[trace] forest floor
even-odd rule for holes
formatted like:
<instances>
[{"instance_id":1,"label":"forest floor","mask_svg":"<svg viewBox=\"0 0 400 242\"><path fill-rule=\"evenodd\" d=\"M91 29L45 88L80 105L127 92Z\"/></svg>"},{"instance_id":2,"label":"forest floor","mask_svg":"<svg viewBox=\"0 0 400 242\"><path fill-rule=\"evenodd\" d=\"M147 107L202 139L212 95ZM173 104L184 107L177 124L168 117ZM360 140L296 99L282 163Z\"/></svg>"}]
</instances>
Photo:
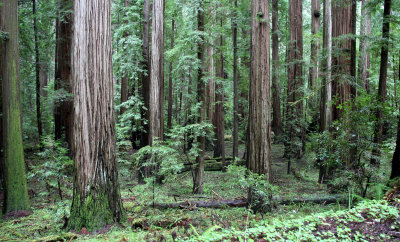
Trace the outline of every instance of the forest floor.
<instances>
[{"instance_id":1,"label":"forest floor","mask_svg":"<svg viewBox=\"0 0 400 242\"><path fill-rule=\"evenodd\" d=\"M33 210L31 215L18 218L3 218L0 222L0 241L63 241L68 240L89 241L136 241L209 240L230 240L235 241L251 239L256 241L275 240L300 240L304 241L325 239L332 240L351 240L358 239L391 241L400 238L399 199L394 196L390 203L382 200L363 202L351 209L339 203L328 204L322 203L289 203L285 205L279 205L271 212L265 214L255 213L245 207L225 207L221 209L209 208L199 208L192 206L179 209L163 209L153 208L153 202L162 203L238 199L247 197L247 190L243 186L243 169L233 167L226 172L216 171L205 171L204 195L198 196L192 195L192 172L181 173L168 180L164 185L138 184L131 166L126 163L120 163L120 177L122 198L128 221L121 225L111 225L96 233L90 233L83 229L77 232L70 232L63 230L68 217L72 194L71 177L64 181L63 200L61 200L56 187L45 187L45 182L34 176L29 178L28 184ZM312 167L308 167L304 161L293 162L294 174L287 174L287 160L283 158L283 145L272 145L273 184L278 187L273 196L288 200L331 197L326 186L317 184L318 171ZM36 157L27 157L34 164ZM227 149L231 149L229 143Z\"/></svg>"}]
</instances>

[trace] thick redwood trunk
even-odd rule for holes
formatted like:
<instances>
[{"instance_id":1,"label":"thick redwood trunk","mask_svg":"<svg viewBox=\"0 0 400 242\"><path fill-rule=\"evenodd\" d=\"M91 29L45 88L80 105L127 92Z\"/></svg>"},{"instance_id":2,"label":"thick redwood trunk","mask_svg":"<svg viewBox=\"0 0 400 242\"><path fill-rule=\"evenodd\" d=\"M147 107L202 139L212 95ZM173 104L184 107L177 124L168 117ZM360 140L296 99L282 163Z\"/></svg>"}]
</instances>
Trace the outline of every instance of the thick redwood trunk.
<instances>
[{"instance_id":1,"label":"thick redwood trunk","mask_svg":"<svg viewBox=\"0 0 400 242\"><path fill-rule=\"evenodd\" d=\"M169 76L168 95L168 107L167 122L167 126L169 130L172 128L172 114L173 94L173 86L172 71L173 73L172 59L169 64ZM171 21L171 49L175 48L174 47L174 40L175 22L173 18Z\"/></svg>"},{"instance_id":2,"label":"thick redwood trunk","mask_svg":"<svg viewBox=\"0 0 400 242\"><path fill-rule=\"evenodd\" d=\"M278 0L273 0L272 5L273 10L272 13L272 66L273 64L272 73L272 77L273 103L272 101L273 110L272 129L276 135L280 135L282 132L281 106L280 99L279 74L279 34L278 13L279 9L278 8Z\"/></svg>"},{"instance_id":3,"label":"thick redwood trunk","mask_svg":"<svg viewBox=\"0 0 400 242\"><path fill-rule=\"evenodd\" d=\"M74 0L74 32L72 44L73 53L72 58L72 69L74 104L75 109L74 118L74 150L75 154L74 163L75 172L71 213L68 225L69 229L77 231L84 227L90 231L100 229L108 224L119 223L124 219L124 215L119 187L116 154L116 143L114 114L112 66L110 1L104 0L95 1L81 0Z\"/></svg>"},{"instance_id":4,"label":"thick redwood trunk","mask_svg":"<svg viewBox=\"0 0 400 242\"><path fill-rule=\"evenodd\" d=\"M3 138L4 166L4 176L5 196L3 209L5 213L22 210L30 210L30 204L27 189L27 184L25 172L25 167L22 135L21 112L21 105L20 82L19 72L20 68L19 63L18 32L18 1L10 0L3 0L1 8L0 31L7 33L7 39L1 39L0 42L2 42L0 51L2 82L2 89L3 133L2 140Z\"/></svg>"},{"instance_id":5,"label":"thick redwood trunk","mask_svg":"<svg viewBox=\"0 0 400 242\"><path fill-rule=\"evenodd\" d=\"M239 146L238 137L238 83L238 59L237 32L237 20L238 22L237 13L238 1L236 0L234 1L233 20L232 18L233 26L233 80L234 96L233 100L234 104L233 109L234 107L233 128L233 156L234 158L238 157L238 144Z\"/></svg>"},{"instance_id":6,"label":"thick redwood trunk","mask_svg":"<svg viewBox=\"0 0 400 242\"><path fill-rule=\"evenodd\" d=\"M63 89L66 94L72 93L71 86L72 88L71 69L71 55L72 33L72 13L66 13L65 15L59 16L56 22L56 45L55 78L55 90ZM56 103L54 114L55 126L55 138L59 140L64 132L66 142L68 143L68 147L72 152L73 130L73 103L71 98L66 97ZM72 0L61 0L59 4L60 9L71 8Z\"/></svg>"},{"instance_id":7,"label":"thick redwood trunk","mask_svg":"<svg viewBox=\"0 0 400 242\"><path fill-rule=\"evenodd\" d=\"M304 89L303 80L303 41L302 10L302 0L289 0L289 26L290 30L288 54L288 60L290 64L288 66L288 72L287 107L288 111L287 114L288 132L290 139L289 143L286 145L287 155L292 158L294 157L301 158L303 154L303 146L305 133L303 115L303 87ZM288 172L290 169L290 163L289 161Z\"/></svg>"},{"instance_id":8,"label":"thick redwood trunk","mask_svg":"<svg viewBox=\"0 0 400 242\"><path fill-rule=\"evenodd\" d=\"M318 58L320 45L319 37L317 36L320 28L320 18L321 14L320 9L320 0L312 0L311 22L312 24L311 31L312 35L311 46L311 54L310 63L311 65L309 71L309 88L313 88L319 76L319 65L320 63Z\"/></svg>"},{"instance_id":9,"label":"thick redwood trunk","mask_svg":"<svg viewBox=\"0 0 400 242\"><path fill-rule=\"evenodd\" d=\"M271 115L270 90L270 46L269 15L269 0L257 1L253 0L251 7L252 16L251 29L251 61L250 76L249 111L248 126L247 149L246 165L249 170L258 174L264 174L269 182L271 175L271 149L270 145L271 137L271 128L270 119Z\"/></svg>"},{"instance_id":10,"label":"thick redwood trunk","mask_svg":"<svg viewBox=\"0 0 400 242\"><path fill-rule=\"evenodd\" d=\"M203 80L204 73L203 72L203 66L204 58L203 54L204 50L204 46L203 44L204 38L202 34L200 37L201 39L198 44L198 51L197 55L199 62L198 70L197 91L197 102L201 103L201 107L199 111L198 123L201 124L205 121L205 88ZM204 164L205 142L205 136L199 136L197 140L200 150L198 156L196 157L196 161L197 165L194 171L193 176L193 193L198 194L203 193L204 173ZM202 33L204 30L204 14L203 10L204 4L202 0L200 2L200 8L198 11L198 31Z\"/></svg>"},{"instance_id":11,"label":"thick redwood trunk","mask_svg":"<svg viewBox=\"0 0 400 242\"><path fill-rule=\"evenodd\" d=\"M379 85L377 97L378 105L376 108L376 116L377 120L375 125L374 136L374 142L375 146L373 148L371 158L371 164L378 166L380 162L378 157L381 155L381 151L380 151L383 139L383 126L384 118L383 114L384 104L386 100L386 81L387 77L388 57L389 40L390 30L390 20L391 4L391 0L385 0L384 5L383 22L382 33L383 43L381 49L380 76L379 74Z\"/></svg>"}]
</instances>

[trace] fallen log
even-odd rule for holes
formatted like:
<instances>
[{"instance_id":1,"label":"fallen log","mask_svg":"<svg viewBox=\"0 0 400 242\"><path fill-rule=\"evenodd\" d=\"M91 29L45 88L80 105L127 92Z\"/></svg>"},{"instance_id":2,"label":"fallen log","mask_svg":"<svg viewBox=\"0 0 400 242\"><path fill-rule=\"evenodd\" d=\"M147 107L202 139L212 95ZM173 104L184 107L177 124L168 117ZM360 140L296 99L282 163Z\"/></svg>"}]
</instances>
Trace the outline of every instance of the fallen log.
<instances>
[{"instance_id":1,"label":"fallen log","mask_svg":"<svg viewBox=\"0 0 400 242\"><path fill-rule=\"evenodd\" d=\"M222 164L222 162L206 162L204 165L204 170L207 171L221 171L223 167ZM184 168L180 171L183 172L191 171L196 164L189 163L185 163L184 166Z\"/></svg>"},{"instance_id":2,"label":"fallen log","mask_svg":"<svg viewBox=\"0 0 400 242\"><path fill-rule=\"evenodd\" d=\"M247 199L239 199L233 200L227 199L229 200L221 200L199 201L188 201L173 203L154 203L154 207L162 209L173 208L189 208L193 207L212 208L236 207L247 207L248 203L247 204ZM346 201L343 197L336 196L338 197L330 196L332 197L314 198L309 198L287 199L278 197L274 197L273 200L278 204L285 205L307 203L330 204L339 202L342 203Z\"/></svg>"},{"instance_id":3,"label":"fallen log","mask_svg":"<svg viewBox=\"0 0 400 242\"><path fill-rule=\"evenodd\" d=\"M234 207L246 207L247 205L247 199L240 199L236 200L220 200L200 201L189 201L174 203L155 203L153 207L166 209L167 208L188 208L192 207L213 208Z\"/></svg>"}]
</instances>

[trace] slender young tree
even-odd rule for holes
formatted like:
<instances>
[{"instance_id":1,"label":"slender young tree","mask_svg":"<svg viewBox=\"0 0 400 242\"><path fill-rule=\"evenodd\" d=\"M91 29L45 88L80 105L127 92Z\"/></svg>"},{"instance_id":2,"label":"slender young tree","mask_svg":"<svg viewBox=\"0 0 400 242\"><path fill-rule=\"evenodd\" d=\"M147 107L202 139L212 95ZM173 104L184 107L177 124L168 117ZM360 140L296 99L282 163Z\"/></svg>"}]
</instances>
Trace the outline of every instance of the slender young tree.
<instances>
[{"instance_id":1,"label":"slender young tree","mask_svg":"<svg viewBox=\"0 0 400 242\"><path fill-rule=\"evenodd\" d=\"M33 22L34 32L35 54L35 59L36 81L36 106L37 124L39 141L41 139L43 132L42 126L41 109L41 97L40 92L41 94L40 71L40 66L41 68L40 61L39 51L38 32L37 20L36 1L38 0L32 0L33 5Z\"/></svg>"},{"instance_id":2,"label":"slender young tree","mask_svg":"<svg viewBox=\"0 0 400 242\"><path fill-rule=\"evenodd\" d=\"M273 66L272 71L272 91L273 96L272 100L273 100L272 104L273 110L272 129L276 135L280 135L282 132L281 108L280 98L279 75L279 30L278 15L279 11L278 6L278 0L273 0L272 3L272 63Z\"/></svg>"},{"instance_id":3,"label":"slender young tree","mask_svg":"<svg viewBox=\"0 0 400 242\"><path fill-rule=\"evenodd\" d=\"M372 150L371 160L371 164L374 165L379 166L379 157L382 153L380 151L383 139L383 122L384 118L383 113L383 107L386 101L387 90L386 86L388 61L389 44L390 26L391 2L392 0L385 0L384 3L383 24L382 29L382 37L383 41L381 49L380 76L379 74L379 85L377 97L378 105L376 108L375 113L377 120L375 125L374 136L374 141L375 145Z\"/></svg>"},{"instance_id":4,"label":"slender young tree","mask_svg":"<svg viewBox=\"0 0 400 242\"><path fill-rule=\"evenodd\" d=\"M5 196L3 209L5 213L23 210L30 210L30 205L27 187L22 136L21 111L20 79L19 74L20 70L19 61L18 32L18 1L10 0L3 0L1 8L0 31L7 33L7 37L1 40L1 54L0 58L2 81L2 91L3 137L2 135L4 152L4 174Z\"/></svg>"},{"instance_id":5,"label":"slender young tree","mask_svg":"<svg viewBox=\"0 0 400 242\"><path fill-rule=\"evenodd\" d=\"M73 52L72 57L72 69L74 104L75 109L74 118L74 166L75 170L71 214L68 224L69 229L78 230L84 227L90 231L102 228L106 225L122 221L124 217L119 185L116 155L116 144L113 102L113 89L112 66L110 1L106 0L93 1L89 0L74 0L74 31L72 45Z\"/></svg>"},{"instance_id":6,"label":"slender young tree","mask_svg":"<svg viewBox=\"0 0 400 242\"><path fill-rule=\"evenodd\" d=\"M201 39L198 43L198 50L197 57L200 63L198 67L197 92L197 102L201 103L201 107L199 111L198 123L201 124L205 121L205 88L203 80L204 75L203 71L204 53L204 36L200 34L200 39ZM193 193L198 194L203 193L204 173L204 164L205 142L205 136L199 136L197 140L200 150L198 155L196 158L196 166L193 175ZM200 0L197 16L198 24L198 31L203 34L204 31L204 5L203 0Z\"/></svg>"},{"instance_id":7,"label":"slender young tree","mask_svg":"<svg viewBox=\"0 0 400 242\"><path fill-rule=\"evenodd\" d=\"M369 37L371 33L371 16L367 6L371 0L362 0L361 11L361 19L360 23L361 25L360 30L359 59L359 77L360 83L368 94L370 90L369 88L370 60L370 54L368 50L370 45L369 41Z\"/></svg>"},{"instance_id":8,"label":"slender young tree","mask_svg":"<svg viewBox=\"0 0 400 242\"><path fill-rule=\"evenodd\" d=\"M234 0L234 5L232 22L233 42L233 81L234 95L233 102L234 102L233 106L234 110L233 125L233 156L234 160L238 155L238 148L239 144L238 139L238 107L239 109L238 102L238 52L237 35L238 25L237 21L238 21L237 15L238 7L238 1Z\"/></svg>"},{"instance_id":9,"label":"slender young tree","mask_svg":"<svg viewBox=\"0 0 400 242\"><path fill-rule=\"evenodd\" d=\"M72 93L71 64L71 55L72 33L72 15L71 11L72 5L72 0L63 0L59 2L59 8L62 12L59 15L56 21L56 40L55 73L55 90L63 89L66 93ZM71 151L73 140L73 103L71 98L64 98L56 103L54 114L55 132L55 139L61 139L63 132L65 135L65 139L68 144L68 147Z\"/></svg>"},{"instance_id":10,"label":"slender young tree","mask_svg":"<svg viewBox=\"0 0 400 242\"><path fill-rule=\"evenodd\" d=\"M251 7L251 64L250 73L249 106L248 129L247 150L246 165L249 170L258 174L264 174L269 182L271 175L271 149L270 145L271 137L271 129L270 118L271 114L270 91L270 46L269 13L269 0L264 0L260 1L256 0L252 0Z\"/></svg>"},{"instance_id":11,"label":"slender young tree","mask_svg":"<svg viewBox=\"0 0 400 242\"><path fill-rule=\"evenodd\" d=\"M288 155L292 158L294 157L301 158L303 154L304 132L305 132L303 122L303 84L303 47L302 4L302 0L289 0L289 30L290 28L288 55L288 69L287 110L288 119L287 117L288 134L291 140L289 142L286 146ZM288 169L289 174L291 163L289 158Z\"/></svg>"},{"instance_id":12,"label":"slender young tree","mask_svg":"<svg viewBox=\"0 0 400 242\"><path fill-rule=\"evenodd\" d=\"M168 94L168 106L167 125L168 129L171 129L172 127L172 115L173 95L173 80L172 76L173 68L173 64L172 59L169 64L169 75ZM171 23L171 49L175 48L174 47L174 36L175 26L175 22L174 18L172 18Z\"/></svg>"},{"instance_id":13,"label":"slender young tree","mask_svg":"<svg viewBox=\"0 0 400 242\"><path fill-rule=\"evenodd\" d=\"M121 79L121 104L127 101L128 99L128 77L126 72ZM124 0L124 7L127 9L129 6L129 4L128 0ZM121 107L120 112L121 116L126 110L125 107ZM124 37L127 37L127 33L124 33ZM128 22L126 19L125 23L128 24Z\"/></svg>"},{"instance_id":14,"label":"slender young tree","mask_svg":"<svg viewBox=\"0 0 400 242\"><path fill-rule=\"evenodd\" d=\"M216 78L217 78L215 86L215 117L214 122L215 136L216 140L214 150L214 157L221 157L223 166L225 167L225 153L224 130L224 91L223 87L224 77L224 66L223 43L223 37L222 32L218 37L217 61L216 62ZM218 19L220 23L220 27L223 28L223 18L222 13L220 13Z\"/></svg>"}]
</instances>

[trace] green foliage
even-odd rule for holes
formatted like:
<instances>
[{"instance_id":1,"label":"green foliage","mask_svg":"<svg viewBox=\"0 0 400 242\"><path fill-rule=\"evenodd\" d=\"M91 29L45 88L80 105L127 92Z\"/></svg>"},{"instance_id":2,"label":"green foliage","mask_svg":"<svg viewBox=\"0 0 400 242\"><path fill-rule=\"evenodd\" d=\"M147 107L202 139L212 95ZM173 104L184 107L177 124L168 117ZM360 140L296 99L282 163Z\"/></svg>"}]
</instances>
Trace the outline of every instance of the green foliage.
<instances>
[{"instance_id":1,"label":"green foliage","mask_svg":"<svg viewBox=\"0 0 400 242\"><path fill-rule=\"evenodd\" d=\"M68 149L59 141L55 141L52 136L48 136L43 138L43 151L38 152L38 160L40 160L37 165L34 165L28 174L28 180L36 179L43 182L47 186L47 191L43 191L41 195L48 195L52 192L54 188L57 188L62 200L62 186L68 179L72 175L73 167L73 162L68 155Z\"/></svg>"}]
</instances>

